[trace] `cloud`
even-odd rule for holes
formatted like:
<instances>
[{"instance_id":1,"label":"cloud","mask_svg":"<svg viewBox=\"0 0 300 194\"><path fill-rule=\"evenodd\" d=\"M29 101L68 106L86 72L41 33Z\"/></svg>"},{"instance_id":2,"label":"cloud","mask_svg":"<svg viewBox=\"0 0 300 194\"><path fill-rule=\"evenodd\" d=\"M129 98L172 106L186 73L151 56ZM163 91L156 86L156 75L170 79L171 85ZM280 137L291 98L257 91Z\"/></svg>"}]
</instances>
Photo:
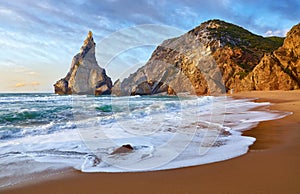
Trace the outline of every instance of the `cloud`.
<instances>
[{"instance_id":1,"label":"cloud","mask_svg":"<svg viewBox=\"0 0 300 194\"><path fill-rule=\"evenodd\" d=\"M260 26L255 23L256 18L273 19L273 23L266 22L269 25L278 25L276 19L279 17L268 17L271 16L280 16L281 20L299 20L300 5L299 1L293 0L287 0L283 3L269 0L262 1L258 0L247 1L243 0L237 2L230 0L217 0L213 1L201 0L190 0L186 1L178 0L171 1L157 0L148 0L136 2L135 0L105 0L101 1L95 0L78 0L74 1L62 0L58 1L48 0L37 2L34 0L27 0L25 4L16 0L12 0L2 3L2 10L4 17L7 13L11 13L21 18L19 27L25 28L36 33L45 33L54 37L58 35L70 39L73 35L86 32L89 27L97 31L97 34L106 35L104 34L127 26L148 23L160 23L185 28L183 29L194 27L199 24L205 19L209 19L218 18L231 20L244 25ZM11 27L13 25L5 21L10 18L3 17L2 22ZM250 22L244 18L253 18ZM47 28L47 32L39 30ZM183 19L182 16L190 16Z\"/></svg>"},{"instance_id":2,"label":"cloud","mask_svg":"<svg viewBox=\"0 0 300 194\"><path fill-rule=\"evenodd\" d=\"M15 86L16 87L18 88L23 87L29 86L34 87L32 86L37 86L42 85L38 82L32 82L28 83L22 82L18 82L20 83L16 83Z\"/></svg>"},{"instance_id":3,"label":"cloud","mask_svg":"<svg viewBox=\"0 0 300 194\"><path fill-rule=\"evenodd\" d=\"M266 32L265 33L266 36L274 36L285 37L287 33L289 30L290 29L285 29L287 30L277 30L275 31L269 30Z\"/></svg>"},{"instance_id":4,"label":"cloud","mask_svg":"<svg viewBox=\"0 0 300 194\"><path fill-rule=\"evenodd\" d=\"M27 68L23 66L15 66L14 68L14 72L17 73L22 73L26 74L28 72L28 68Z\"/></svg>"},{"instance_id":5,"label":"cloud","mask_svg":"<svg viewBox=\"0 0 300 194\"><path fill-rule=\"evenodd\" d=\"M26 86L26 84L22 82L20 83L15 84L15 87L22 87Z\"/></svg>"},{"instance_id":6,"label":"cloud","mask_svg":"<svg viewBox=\"0 0 300 194\"><path fill-rule=\"evenodd\" d=\"M239 24L255 33L263 35L270 30L274 32L279 30L286 29L290 29L294 25L298 23L300 19L300 5L299 1L295 0L278 1L268 0L261 1L259 0L250 0L252 1L244 0L232 2L230 9L231 10L225 14L234 22Z\"/></svg>"},{"instance_id":7,"label":"cloud","mask_svg":"<svg viewBox=\"0 0 300 194\"><path fill-rule=\"evenodd\" d=\"M33 72L31 68L28 68L24 66L14 65L15 66L11 66L9 67L13 68L13 72L17 73L18 74L26 75L31 76L38 76L39 74L38 72L34 71Z\"/></svg>"},{"instance_id":8,"label":"cloud","mask_svg":"<svg viewBox=\"0 0 300 194\"><path fill-rule=\"evenodd\" d=\"M134 0L105 0L101 1L95 0L77 0L73 2L66 0L56 1L48 0L37 2L34 0L27 0L25 4L16 0L11 0L2 3L0 10L5 13L0 21L7 29L15 29L16 23L18 28L24 30L20 38L16 42L22 42L28 40L25 44L41 49L34 49L30 55L34 54L47 56L47 54L57 53L60 49L54 48L58 45L47 45L47 43L54 39L68 42L68 44L60 44L74 49L72 42L76 42L81 43L80 36L85 35L87 31L91 29L96 36L103 37L116 30L134 25L150 23L170 25L182 29L189 30L198 25L205 20L218 18L230 21L251 29L258 33L263 34L268 30L275 31L284 28L291 27L290 23L299 20L300 10L299 2L294 0L287 0L289 3L282 3L269 0L261 1L257 0L249 1L242 0L237 2L230 0L217 0L213 1L201 0L191 0L185 1L179 0L175 0L171 2L162 0L145 0L138 3ZM10 17L6 16L7 12L12 13L22 19L15 21L10 21ZM285 23L288 19L289 23ZM43 50L51 52L43 52ZM14 40L14 37L9 38ZM40 29L47 29L46 31Z\"/></svg>"},{"instance_id":9,"label":"cloud","mask_svg":"<svg viewBox=\"0 0 300 194\"><path fill-rule=\"evenodd\" d=\"M34 71L31 71L26 73L28 75L35 76L40 75L38 73Z\"/></svg>"},{"instance_id":10,"label":"cloud","mask_svg":"<svg viewBox=\"0 0 300 194\"><path fill-rule=\"evenodd\" d=\"M12 67L13 67L17 66L16 62L12 60L6 59L8 60L0 61L0 66L3 66L7 68Z\"/></svg>"},{"instance_id":11,"label":"cloud","mask_svg":"<svg viewBox=\"0 0 300 194\"><path fill-rule=\"evenodd\" d=\"M33 86L37 86L41 84L38 82L32 82L28 85Z\"/></svg>"},{"instance_id":12,"label":"cloud","mask_svg":"<svg viewBox=\"0 0 300 194\"><path fill-rule=\"evenodd\" d=\"M201 23L207 20L216 18L237 24L257 34L268 36L285 36L286 30L284 29L289 29L300 21L300 1L296 0L277 1L269 0L242 0L238 1L228 0L216 0L212 1L204 0L175 0L171 1L163 0L145 0L141 1L131 0L76 0L72 1L66 0L45 0L41 1L31 0L10 0L8 1L1 1L0 10L0 48L6 52L0 52L0 66L7 69L11 68L11 77L16 76L13 67L19 73L18 76L33 76L45 74L50 68L54 73L50 76L62 74L62 69L68 69L72 58L78 51L88 31L92 30L95 36L96 44L105 37L118 30L129 27L141 24L158 24L169 25L187 31L197 26ZM51 79L55 80L58 78L47 76L40 79ZM51 64L51 69L49 66L41 68L41 64ZM18 68L22 64L26 69ZM0 71L0 77L5 75ZM8 61L13 59L13 63Z\"/></svg>"}]
</instances>

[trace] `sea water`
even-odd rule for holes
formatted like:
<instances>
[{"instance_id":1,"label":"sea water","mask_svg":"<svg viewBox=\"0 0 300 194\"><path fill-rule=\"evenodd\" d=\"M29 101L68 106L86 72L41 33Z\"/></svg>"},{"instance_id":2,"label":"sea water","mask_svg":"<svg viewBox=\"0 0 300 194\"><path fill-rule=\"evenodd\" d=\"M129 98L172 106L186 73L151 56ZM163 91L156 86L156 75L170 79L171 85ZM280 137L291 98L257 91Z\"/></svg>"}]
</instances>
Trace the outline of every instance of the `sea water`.
<instances>
[{"instance_id":1,"label":"sea water","mask_svg":"<svg viewBox=\"0 0 300 194\"><path fill-rule=\"evenodd\" d=\"M289 113L271 111L253 110L253 108L270 105L267 103L259 103L253 102L248 99L234 99L224 96L217 97L207 96L200 97L194 96L140 96L122 97L104 96L100 97L90 96L61 96L53 94L0 94L0 187L16 184L28 179L38 173L47 174L61 169L72 168L85 172L129 172L163 170L205 164L229 159L245 154L255 141L254 137L242 136L242 132L256 126L261 121L276 119L284 117ZM125 144L130 144L134 149L127 153L112 154L112 152Z\"/></svg>"}]
</instances>

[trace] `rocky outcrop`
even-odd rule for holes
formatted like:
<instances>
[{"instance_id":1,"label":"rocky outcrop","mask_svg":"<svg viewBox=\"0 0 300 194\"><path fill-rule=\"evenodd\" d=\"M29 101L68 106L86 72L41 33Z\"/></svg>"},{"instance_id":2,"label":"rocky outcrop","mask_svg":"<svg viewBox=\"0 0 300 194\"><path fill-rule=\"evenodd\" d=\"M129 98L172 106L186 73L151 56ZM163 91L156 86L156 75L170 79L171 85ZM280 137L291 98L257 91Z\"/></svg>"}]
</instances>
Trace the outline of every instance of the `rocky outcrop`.
<instances>
[{"instance_id":1,"label":"rocky outcrop","mask_svg":"<svg viewBox=\"0 0 300 194\"><path fill-rule=\"evenodd\" d=\"M300 88L300 59L299 61L300 53L300 24L298 24L289 31L285 40L283 46L276 50L271 54L266 54L259 63L247 77L243 81L241 87L242 90L291 90Z\"/></svg>"},{"instance_id":2,"label":"rocky outcrop","mask_svg":"<svg viewBox=\"0 0 300 194\"><path fill-rule=\"evenodd\" d=\"M166 94L171 94L186 93L200 95L216 95L227 91L233 88L240 90L242 81L255 67L259 62L265 53L271 53L282 45L283 39L274 37L270 38L266 38L252 34L252 33L240 27L218 20L211 20L204 23L185 34L179 37L167 40L158 46L147 63L127 78L122 81L117 81L113 89L113 94L118 95L149 95L161 93Z\"/></svg>"},{"instance_id":3,"label":"rocky outcrop","mask_svg":"<svg viewBox=\"0 0 300 194\"><path fill-rule=\"evenodd\" d=\"M277 37L264 37L256 35L238 26L218 20L211 20L204 23L179 37L167 40L157 47L146 64L128 77L122 81L117 80L112 88L112 81L106 74L105 70L98 66L95 56L95 44L90 31L79 53L73 58L70 70L66 77L56 82L55 86L55 93L60 94L90 94L101 95L105 94L124 95L145 95L162 94L175 95L180 93L184 93L200 95L216 95L224 93L232 89L236 91L263 90L288 90L300 88L300 23L292 28L285 39Z\"/></svg>"},{"instance_id":4,"label":"rocky outcrop","mask_svg":"<svg viewBox=\"0 0 300 194\"><path fill-rule=\"evenodd\" d=\"M101 68L97 63L95 55L95 47L96 45L93 39L92 32L90 31L81 48L79 53L73 57L71 68L66 77L61 79L54 84L55 94L81 94L100 95L104 95L111 94L112 83L111 79L106 74L105 69Z\"/></svg>"}]
</instances>

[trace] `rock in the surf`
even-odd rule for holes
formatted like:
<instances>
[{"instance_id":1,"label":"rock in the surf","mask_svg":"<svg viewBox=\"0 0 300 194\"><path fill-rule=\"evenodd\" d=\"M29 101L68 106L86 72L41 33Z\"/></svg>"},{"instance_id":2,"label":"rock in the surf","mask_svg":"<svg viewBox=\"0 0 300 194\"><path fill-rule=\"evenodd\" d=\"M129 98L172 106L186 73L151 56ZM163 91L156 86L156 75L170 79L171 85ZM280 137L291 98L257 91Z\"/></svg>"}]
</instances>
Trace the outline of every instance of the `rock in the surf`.
<instances>
[{"instance_id":1,"label":"rock in the surf","mask_svg":"<svg viewBox=\"0 0 300 194\"><path fill-rule=\"evenodd\" d=\"M132 152L133 151L133 147L129 144L124 144L126 145L123 145L112 152L111 155L117 154L128 153Z\"/></svg>"}]
</instances>

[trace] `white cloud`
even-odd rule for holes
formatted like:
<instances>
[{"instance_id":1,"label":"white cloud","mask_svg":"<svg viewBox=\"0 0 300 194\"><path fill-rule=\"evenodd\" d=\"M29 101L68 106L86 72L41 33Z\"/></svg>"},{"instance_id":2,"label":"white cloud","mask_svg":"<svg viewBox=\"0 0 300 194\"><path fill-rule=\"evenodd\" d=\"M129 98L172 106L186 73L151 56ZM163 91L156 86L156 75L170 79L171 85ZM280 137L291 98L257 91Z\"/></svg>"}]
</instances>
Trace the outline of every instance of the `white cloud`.
<instances>
[{"instance_id":1,"label":"white cloud","mask_svg":"<svg viewBox=\"0 0 300 194\"><path fill-rule=\"evenodd\" d=\"M3 61L0 62L0 66L10 67L14 67L17 66L16 62L15 62L11 60L4 60L6 61L1 62Z\"/></svg>"},{"instance_id":2,"label":"white cloud","mask_svg":"<svg viewBox=\"0 0 300 194\"><path fill-rule=\"evenodd\" d=\"M197 13L194 12L192 8L185 6L186 7L176 9L175 11L176 15L178 15L182 17L197 17Z\"/></svg>"},{"instance_id":3,"label":"white cloud","mask_svg":"<svg viewBox=\"0 0 300 194\"><path fill-rule=\"evenodd\" d=\"M29 71L28 68L27 68L23 66L15 66L14 68L14 72L17 73L25 73L25 74Z\"/></svg>"},{"instance_id":4,"label":"white cloud","mask_svg":"<svg viewBox=\"0 0 300 194\"><path fill-rule=\"evenodd\" d=\"M12 15L13 13L13 11L11 10L0 7L0 15Z\"/></svg>"},{"instance_id":5,"label":"white cloud","mask_svg":"<svg viewBox=\"0 0 300 194\"><path fill-rule=\"evenodd\" d=\"M277 30L275 31L269 30L266 32L265 33L266 36L276 36L285 37L287 33L289 30L290 29L287 29L283 30Z\"/></svg>"},{"instance_id":6,"label":"white cloud","mask_svg":"<svg viewBox=\"0 0 300 194\"><path fill-rule=\"evenodd\" d=\"M13 72L24 75L33 76L38 76L39 74L38 72L34 71L30 68L23 66L17 65L15 65L10 67L13 67Z\"/></svg>"},{"instance_id":7,"label":"white cloud","mask_svg":"<svg viewBox=\"0 0 300 194\"><path fill-rule=\"evenodd\" d=\"M231 4L232 3L231 0L220 0L220 3L225 7L229 7Z\"/></svg>"},{"instance_id":8,"label":"white cloud","mask_svg":"<svg viewBox=\"0 0 300 194\"><path fill-rule=\"evenodd\" d=\"M38 75L38 73L33 71L28 72L26 73L27 75L36 76Z\"/></svg>"}]
</instances>

